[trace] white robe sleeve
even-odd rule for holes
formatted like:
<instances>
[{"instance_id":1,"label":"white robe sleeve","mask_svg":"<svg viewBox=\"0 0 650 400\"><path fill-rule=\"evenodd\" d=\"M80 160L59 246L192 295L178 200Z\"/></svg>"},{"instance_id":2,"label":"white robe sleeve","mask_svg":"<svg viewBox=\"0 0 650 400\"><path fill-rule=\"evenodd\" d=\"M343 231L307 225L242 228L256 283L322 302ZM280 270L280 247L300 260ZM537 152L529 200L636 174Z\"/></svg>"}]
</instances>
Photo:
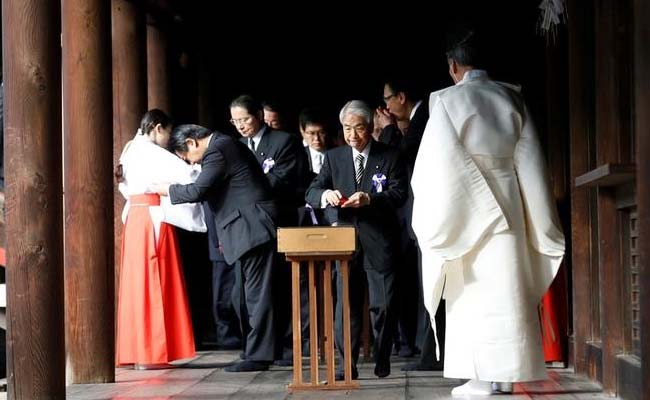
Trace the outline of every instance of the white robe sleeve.
<instances>
[{"instance_id":1,"label":"white robe sleeve","mask_svg":"<svg viewBox=\"0 0 650 400\"><path fill-rule=\"evenodd\" d=\"M527 235L530 247L534 250L533 259L535 271L535 294L539 300L551 283L559 268L565 249L565 241L558 215L556 204L552 196L546 164L537 136L536 130L526 109L521 136L516 146L514 156L514 163L525 211Z\"/></svg>"},{"instance_id":2,"label":"white robe sleeve","mask_svg":"<svg viewBox=\"0 0 650 400\"><path fill-rule=\"evenodd\" d=\"M128 199L130 195L148 193L150 185L166 183L177 183L184 184L191 183L196 179L197 173L191 167L178 157L144 138L136 136L129 146L123 153L120 159L123 169L125 181L119 184L119 190L127 200L123 213L123 222L128 212L129 204ZM157 227L161 221L191 231L203 232L207 230L204 220L203 210L200 204L191 203L172 205L168 196L161 196L160 207L149 207L152 220Z\"/></svg>"}]
</instances>

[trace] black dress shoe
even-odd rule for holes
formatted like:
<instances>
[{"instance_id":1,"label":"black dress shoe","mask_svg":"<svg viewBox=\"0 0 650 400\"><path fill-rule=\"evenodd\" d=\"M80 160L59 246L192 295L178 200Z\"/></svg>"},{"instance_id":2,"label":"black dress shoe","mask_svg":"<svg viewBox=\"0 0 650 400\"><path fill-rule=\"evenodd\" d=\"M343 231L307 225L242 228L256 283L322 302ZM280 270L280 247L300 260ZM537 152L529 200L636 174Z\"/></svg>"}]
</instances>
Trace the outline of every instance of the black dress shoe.
<instances>
[{"instance_id":1,"label":"black dress shoe","mask_svg":"<svg viewBox=\"0 0 650 400\"><path fill-rule=\"evenodd\" d=\"M263 362L248 360L243 361L239 362L225 368L225 371L230 372L243 372L260 371L264 371L268 370L269 366L268 362Z\"/></svg>"},{"instance_id":2,"label":"black dress shoe","mask_svg":"<svg viewBox=\"0 0 650 400\"><path fill-rule=\"evenodd\" d=\"M390 361L386 361L388 362L377 363L374 370L374 373L377 377L382 378L389 376L391 371L390 366Z\"/></svg>"},{"instance_id":3,"label":"black dress shoe","mask_svg":"<svg viewBox=\"0 0 650 400\"><path fill-rule=\"evenodd\" d=\"M280 360L275 360L273 363L274 366L278 366L282 367L293 366L293 360L289 359L278 359Z\"/></svg>"},{"instance_id":4,"label":"black dress shoe","mask_svg":"<svg viewBox=\"0 0 650 400\"><path fill-rule=\"evenodd\" d=\"M344 380L345 379L344 370L337 370L335 375L335 379L338 381ZM353 380L358 379L358 371L356 367L353 367L352 370L352 378Z\"/></svg>"},{"instance_id":5,"label":"black dress shoe","mask_svg":"<svg viewBox=\"0 0 650 400\"><path fill-rule=\"evenodd\" d=\"M414 363L410 363L403 366L402 365L401 371L439 371L443 370L442 365L432 364L422 364L418 362Z\"/></svg>"}]
</instances>

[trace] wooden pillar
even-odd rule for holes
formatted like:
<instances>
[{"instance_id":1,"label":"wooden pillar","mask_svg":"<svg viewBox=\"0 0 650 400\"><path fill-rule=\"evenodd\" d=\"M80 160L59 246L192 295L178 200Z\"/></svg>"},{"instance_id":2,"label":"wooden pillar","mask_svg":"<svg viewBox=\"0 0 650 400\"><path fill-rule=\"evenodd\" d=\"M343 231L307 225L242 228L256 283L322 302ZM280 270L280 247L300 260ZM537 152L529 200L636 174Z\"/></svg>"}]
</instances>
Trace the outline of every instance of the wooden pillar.
<instances>
[{"instance_id":1,"label":"wooden pillar","mask_svg":"<svg viewBox=\"0 0 650 400\"><path fill-rule=\"evenodd\" d=\"M2 2L2 21L4 96L5 172L6 185L8 320L7 344L8 394L10 399L65 399L65 374L63 270L61 139L61 94L60 45L58 33L60 29L60 3L47 0L7 0Z\"/></svg>"},{"instance_id":2,"label":"wooden pillar","mask_svg":"<svg viewBox=\"0 0 650 400\"><path fill-rule=\"evenodd\" d=\"M112 150L112 111L110 2L99 0L64 0L62 4L63 42L64 141L65 145L64 179L65 197L65 265L67 366L69 383L90 383L113 382L115 377L114 334L114 266Z\"/></svg>"},{"instance_id":3,"label":"wooden pillar","mask_svg":"<svg viewBox=\"0 0 650 400\"><path fill-rule=\"evenodd\" d=\"M147 21L147 31L146 35L147 55L148 103L148 109L158 108L169 114L171 113L171 108L170 89L168 71L168 42L165 30L160 20L148 14Z\"/></svg>"},{"instance_id":4,"label":"wooden pillar","mask_svg":"<svg viewBox=\"0 0 650 400\"><path fill-rule=\"evenodd\" d=\"M113 167L117 166L123 147L134 135L139 126L141 117L147 111L147 83L146 34L145 13L141 2L125 0L112 0L112 34L113 110ZM121 214L125 202L123 196L119 193L117 185L114 185L114 226L115 248L114 252L116 271L119 271L121 248L122 227Z\"/></svg>"},{"instance_id":5,"label":"wooden pillar","mask_svg":"<svg viewBox=\"0 0 650 400\"><path fill-rule=\"evenodd\" d=\"M626 9L627 1L615 0L602 0L597 2L595 16L596 60L595 64L596 100L597 161L599 165L610 163L630 162L629 143L631 118L630 105L631 58L628 50L630 37L626 26L629 22ZM617 356L624 351L625 307L623 301L625 282L625 274L621 259L621 228L615 188L600 186L598 190L598 234L602 354L602 382L604 391L613 394L617 392Z\"/></svg>"},{"instance_id":6,"label":"wooden pillar","mask_svg":"<svg viewBox=\"0 0 650 400\"><path fill-rule=\"evenodd\" d=\"M588 362L587 343L592 340L592 280L597 278L592 276L591 236L590 195L591 189L585 187L575 188L575 178L591 170L589 143L595 129L593 118L594 111L593 32L593 6L590 2L584 3L578 0L569 0L567 4L568 10L569 102L570 127L569 132L571 192L571 248L573 327L573 364L576 373L587 374L590 370Z\"/></svg>"},{"instance_id":7,"label":"wooden pillar","mask_svg":"<svg viewBox=\"0 0 650 400\"><path fill-rule=\"evenodd\" d=\"M650 147L650 84L650 78L647 73L650 69L650 49L648 45L650 41L650 2L641 0L634 0L634 66L635 74L634 85L635 105L636 111L635 116L637 177L636 177L639 236L638 248L640 256L640 280L639 284L642 292L640 298L641 326L641 393L640 400L650 400L650 235L650 172L650 159L646 152Z\"/></svg>"}]
</instances>

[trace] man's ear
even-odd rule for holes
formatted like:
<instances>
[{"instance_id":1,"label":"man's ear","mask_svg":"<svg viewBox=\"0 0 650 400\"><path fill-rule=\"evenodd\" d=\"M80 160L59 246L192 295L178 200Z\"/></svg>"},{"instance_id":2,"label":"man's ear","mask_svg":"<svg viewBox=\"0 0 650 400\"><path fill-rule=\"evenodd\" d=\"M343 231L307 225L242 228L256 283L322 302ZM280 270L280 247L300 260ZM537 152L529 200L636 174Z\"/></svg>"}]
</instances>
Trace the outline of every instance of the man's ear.
<instances>
[{"instance_id":1,"label":"man's ear","mask_svg":"<svg viewBox=\"0 0 650 400\"><path fill-rule=\"evenodd\" d=\"M398 92L397 94L397 98L401 105L406 103L406 96L404 92Z\"/></svg>"},{"instance_id":2,"label":"man's ear","mask_svg":"<svg viewBox=\"0 0 650 400\"><path fill-rule=\"evenodd\" d=\"M189 149L190 145L194 146L192 147L197 147L198 144L196 140L192 138L187 138L186 140L185 138L185 143Z\"/></svg>"}]
</instances>

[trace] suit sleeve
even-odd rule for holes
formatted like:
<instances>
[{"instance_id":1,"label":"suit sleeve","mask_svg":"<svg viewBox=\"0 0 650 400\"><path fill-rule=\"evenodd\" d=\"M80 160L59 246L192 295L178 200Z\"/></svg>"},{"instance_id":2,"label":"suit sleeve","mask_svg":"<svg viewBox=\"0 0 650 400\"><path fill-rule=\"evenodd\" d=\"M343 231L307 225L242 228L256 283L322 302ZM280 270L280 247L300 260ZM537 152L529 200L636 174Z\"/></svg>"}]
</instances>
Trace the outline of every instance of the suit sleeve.
<instances>
[{"instance_id":1,"label":"suit sleeve","mask_svg":"<svg viewBox=\"0 0 650 400\"><path fill-rule=\"evenodd\" d=\"M390 146L395 147L399 146L403 136L399 130L396 124L390 124L382 129L379 139L379 141Z\"/></svg>"},{"instance_id":2,"label":"suit sleeve","mask_svg":"<svg viewBox=\"0 0 650 400\"><path fill-rule=\"evenodd\" d=\"M324 191L333 188L332 171L331 171L329 154L326 154L324 161L319 174L314 179L308 188L305 197L306 201L314 208L321 208L321 198Z\"/></svg>"},{"instance_id":3,"label":"suit sleeve","mask_svg":"<svg viewBox=\"0 0 650 400\"><path fill-rule=\"evenodd\" d=\"M178 184L171 185L169 189L169 196L172 204L187 203L192 203L204 200L206 194L213 186L218 185L224 180L226 173L226 160L222 153L218 150L208 150L205 155L201 164L202 170L194 183L182 185Z\"/></svg>"}]
</instances>

